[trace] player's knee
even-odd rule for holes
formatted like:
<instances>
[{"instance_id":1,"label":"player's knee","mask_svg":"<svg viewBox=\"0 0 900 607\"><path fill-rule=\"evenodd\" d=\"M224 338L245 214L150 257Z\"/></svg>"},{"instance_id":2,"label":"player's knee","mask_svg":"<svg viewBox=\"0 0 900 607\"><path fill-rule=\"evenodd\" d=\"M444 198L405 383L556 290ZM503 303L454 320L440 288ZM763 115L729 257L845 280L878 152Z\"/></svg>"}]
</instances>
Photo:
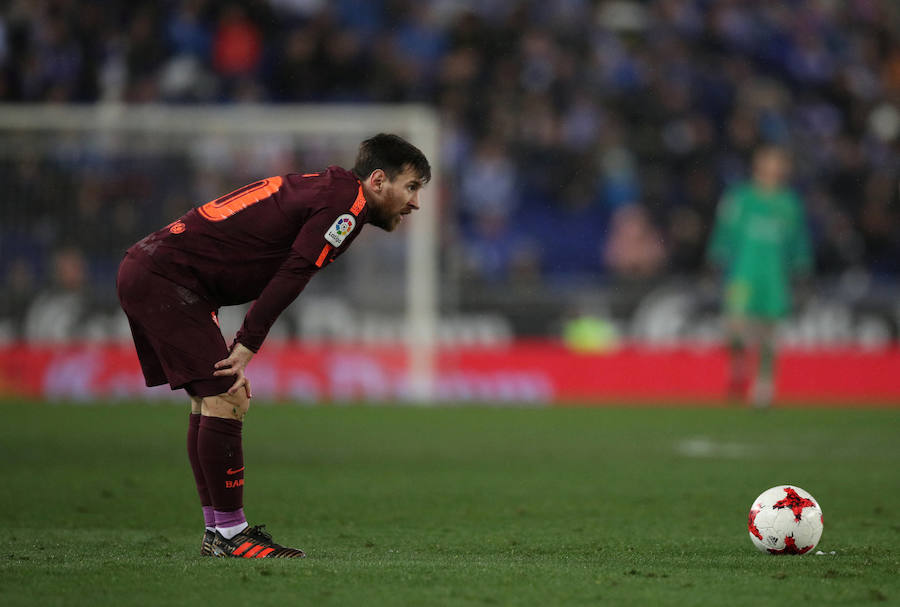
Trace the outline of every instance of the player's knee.
<instances>
[{"instance_id":1,"label":"player's knee","mask_svg":"<svg viewBox=\"0 0 900 607\"><path fill-rule=\"evenodd\" d=\"M232 407L232 412L236 419L243 419L249 409L250 401L243 390L239 390L236 394L232 395L225 394L223 397Z\"/></svg>"},{"instance_id":2,"label":"player's knee","mask_svg":"<svg viewBox=\"0 0 900 607\"><path fill-rule=\"evenodd\" d=\"M203 414L210 416L242 421L249 408L250 400L243 391L239 391L233 395L225 393L216 396L206 397L203 400Z\"/></svg>"}]
</instances>

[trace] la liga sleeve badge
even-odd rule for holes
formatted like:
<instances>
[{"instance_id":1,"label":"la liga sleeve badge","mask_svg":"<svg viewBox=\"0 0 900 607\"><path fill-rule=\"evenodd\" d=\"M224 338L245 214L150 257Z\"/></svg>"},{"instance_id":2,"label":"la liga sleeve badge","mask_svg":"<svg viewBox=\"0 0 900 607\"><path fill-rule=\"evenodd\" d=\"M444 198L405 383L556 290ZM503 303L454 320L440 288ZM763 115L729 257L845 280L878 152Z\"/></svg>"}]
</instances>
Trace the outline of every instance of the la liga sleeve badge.
<instances>
[{"instance_id":1,"label":"la liga sleeve badge","mask_svg":"<svg viewBox=\"0 0 900 607\"><path fill-rule=\"evenodd\" d=\"M346 213L339 216L326 232L325 239L335 247L339 247L347 236L353 231L356 226L357 220L353 215Z\"/></svg>"}]
</instances>

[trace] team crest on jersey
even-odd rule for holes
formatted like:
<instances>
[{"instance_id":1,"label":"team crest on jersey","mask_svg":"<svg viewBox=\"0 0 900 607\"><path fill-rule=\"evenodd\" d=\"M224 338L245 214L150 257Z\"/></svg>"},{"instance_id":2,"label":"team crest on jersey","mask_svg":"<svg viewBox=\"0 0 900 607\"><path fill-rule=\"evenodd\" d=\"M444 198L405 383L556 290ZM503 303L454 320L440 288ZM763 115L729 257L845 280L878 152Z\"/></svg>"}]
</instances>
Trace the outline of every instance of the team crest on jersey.
<instances>
[{"instance_id":1,"label":"team crest on jersey","mask_svg":"<svg viewBox=\"0 0 900 607\"><path fill-rule=\"evenodd\" d=\"M335 221L328 230L324 238L335 247L339 247L347 236L351 233L356 226L356 219L350 214L341 214Z\"/></svg>"}]
</instances>

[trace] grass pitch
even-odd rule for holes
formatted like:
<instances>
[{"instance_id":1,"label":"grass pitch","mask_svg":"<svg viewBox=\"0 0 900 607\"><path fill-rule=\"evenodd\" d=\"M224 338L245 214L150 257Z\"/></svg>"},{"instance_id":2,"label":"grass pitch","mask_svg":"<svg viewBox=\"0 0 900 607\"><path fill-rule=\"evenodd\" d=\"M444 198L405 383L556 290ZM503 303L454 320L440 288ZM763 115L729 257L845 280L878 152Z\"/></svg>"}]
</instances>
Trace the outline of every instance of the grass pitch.
<instances>
[{"instance_id":1,"label":"grass pitch","mask_svg":"<svg viewBox=\"0 0 900 607\"><path fill-rule=\"evenodd\" d=\"M187 406L126 404L79 406L7 402L1 405L0 444L4 488L0 492L0 605L13 605L288 604L345 605L756 605L789 602L853 605L900 601L900 518L900 410L835 410L639 409L311 408L253 405L245 425L246 511L252 523L266 523L279 542L304 548L310 556L302 561L217 560L198 556L202 521L185 452ZM798 484L821 501L826 526L819 550L837 554L778 557L758 553L747 537L746 522L750 502L765 489L784 482Z\"/></svg>"}]
</instances>

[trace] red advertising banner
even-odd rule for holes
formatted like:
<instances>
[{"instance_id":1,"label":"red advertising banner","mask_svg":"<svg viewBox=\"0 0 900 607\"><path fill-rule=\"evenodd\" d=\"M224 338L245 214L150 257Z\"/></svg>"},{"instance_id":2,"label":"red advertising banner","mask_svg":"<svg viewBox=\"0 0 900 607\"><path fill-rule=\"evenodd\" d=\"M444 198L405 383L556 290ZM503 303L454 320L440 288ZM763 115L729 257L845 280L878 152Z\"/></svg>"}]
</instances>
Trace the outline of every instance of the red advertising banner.
<instances>
[{"instance_id":1,"label":"red advertising banner","mask_svg":"<svg viewBox=\"0 0 900 607\"><path fill-rule=\"evenodd\" d=\"M439 402L566 404L591 405L609 403L687 404L722 404L726 387L727 355L721 348L681 346L665 348L629 345L604 353L579 353L557 342L520 342L504 347L450 347L439 351L435 391ZM392 402L410 400L404 348L397 346L374 347L326 344L267 343L248 369L256 398L314 403L336 401ZM184 399L182 391L171 392L168 387L146 388L131 344L85 344L52 346L18 345L0 346L0 396L77 400L113 398ZM829 405L900 406L900 347L871 351L855 348L783 351L778 360L777 400L794 405Z\"/></svg>"}]
</instances>

